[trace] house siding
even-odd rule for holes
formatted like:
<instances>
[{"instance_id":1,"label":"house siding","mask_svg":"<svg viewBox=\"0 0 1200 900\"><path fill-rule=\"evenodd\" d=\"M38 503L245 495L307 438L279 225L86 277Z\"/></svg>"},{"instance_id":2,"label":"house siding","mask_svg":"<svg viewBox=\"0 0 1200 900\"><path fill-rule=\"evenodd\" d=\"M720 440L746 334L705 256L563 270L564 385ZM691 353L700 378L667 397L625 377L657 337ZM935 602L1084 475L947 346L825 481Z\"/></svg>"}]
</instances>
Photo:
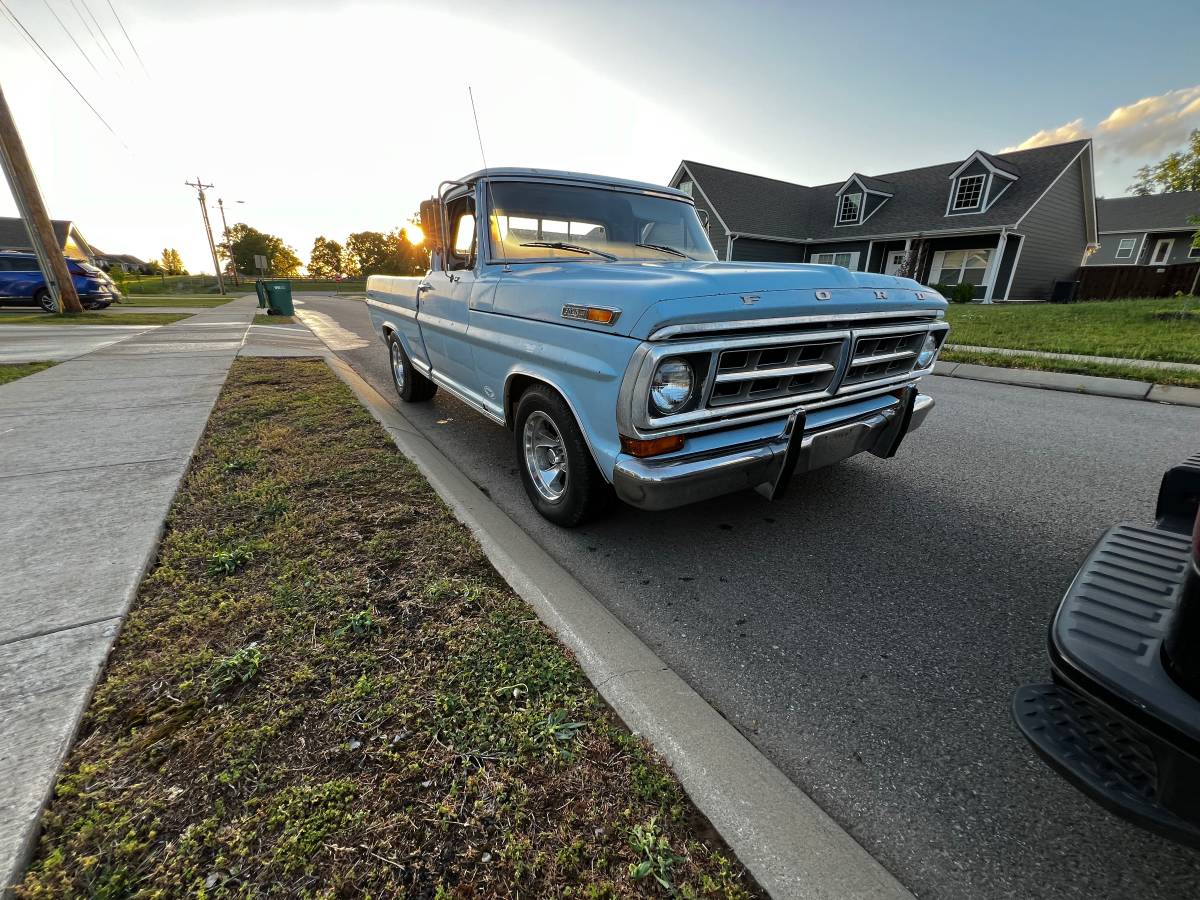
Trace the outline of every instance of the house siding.
<instances>
[{"instance_id":1,"label":"house siding","mask_svg":"<svg viewBox=\"0 0 1200 900\"><path fill-rule=\"evenodd\" d=\"M800 244L740 237L734 240L732 259L737 261L799 263L804 261L805 246Z\"/></svg>"},{"instance_id":2,"label":"house siding","mask_svg":"<svg viewBox=\"0 0 1200 900\"><path fill-rule=\"evenodd\" d=\"M1142 248L1145 232L1139 231L1108 234L1103 234L1099 236L1100 247L1096 252L1088 257L1085 264L1089 266L1104 265L1128 265L1137 263L1138 251ZM1134 239L1135 243L1132 256L1117 259L1116 255L1122 239Z\"/></svg>"},{"instance_id":3,"label":"house siding","mask_svg":"<svg viewBox=\"0 0 1200 900\"><path fill-rule=\"evenodd\" d=\"M1009 300L1044 300L1051 298L1055 281L1076 281L1087 239L1085 219L1081 214L1085 201L1082 157L1075 160L1020 223L1019 229L1025 236L1024 245Z\"/></svg>"},{"instance_id":4,"label":"house siding","mask_svg":"<svg viewBox=\"0 0 1200 900\"><path fill-rule=\"evenodd\" d=\"M1197 260L1188 258L1188 253L1191 246L1193 231L1182 231L1178 232L1149 232L1145 244L1144 252L1139 262L1150 266L1155 248L1159 240L1163 239L1174 240L1167 259L1153 265L1171 265L1192 262Z\"/></svg>"}]
</instances>

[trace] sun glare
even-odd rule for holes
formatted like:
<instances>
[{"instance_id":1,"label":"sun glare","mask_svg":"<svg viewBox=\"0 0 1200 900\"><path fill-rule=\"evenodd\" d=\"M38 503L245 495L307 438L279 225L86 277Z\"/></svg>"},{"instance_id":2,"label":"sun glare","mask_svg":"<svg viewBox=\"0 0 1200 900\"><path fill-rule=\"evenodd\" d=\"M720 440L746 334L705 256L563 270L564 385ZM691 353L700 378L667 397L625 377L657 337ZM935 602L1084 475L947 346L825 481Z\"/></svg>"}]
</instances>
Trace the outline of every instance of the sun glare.
<instances>
[{"instance_id":1,"label":"sun glare","mask_svg":"<svg viewBox=\"0 0 1200 900\"><path fill-rule=\"evenodd\" d=\"M406 226L405 230L409 243L415 246L423 244L425 239L425 235L422 228L419 225L413 224Z\"/></svg>"}]
</instances>

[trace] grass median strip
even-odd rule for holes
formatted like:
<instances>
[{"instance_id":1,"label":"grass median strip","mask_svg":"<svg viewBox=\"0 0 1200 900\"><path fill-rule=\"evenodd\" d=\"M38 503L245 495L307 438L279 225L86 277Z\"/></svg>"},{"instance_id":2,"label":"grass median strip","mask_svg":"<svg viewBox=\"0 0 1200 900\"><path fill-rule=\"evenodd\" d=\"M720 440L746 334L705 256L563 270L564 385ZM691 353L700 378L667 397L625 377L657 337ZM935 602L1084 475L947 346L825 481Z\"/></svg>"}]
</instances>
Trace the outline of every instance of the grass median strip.
<instances>
[{"instance_id":1,"label":"grass median strip","mask_svg":"<svg viewBox=\"0 0 1200 900\"><path fill-rule=\"evenodd\" d=\"M68 314L62 315L43 313L0 313L0 325L44 325L48 326L97 325L124 325L128 326L165 325L188 318L190 314L121 313L98 311L87 311L80 314Z\"/></svg>"},{"instance_id":2,"label":"grass median strip","mask_svg":"<svg viewBox=\"0 0 1200 900\"><path fill-rule=\"evenodd\" d=\"M53 361L38 361L29 363L9 364L0 364L0 385L31 375L55 365Z\"/></svg>"},{"instance_id":3,"label":"grass median strip","mask_svg":"<svg viewBox=\"0 0 1200 900\"><path fill-rule=\"evenodd\" d=\"M1096 376L1133 380L1157 384L1200 388L1200 372L1183 369L1141 367L1114 363L1101 363L1021 355L981 352L969 350L945 350L938 356L941 362L957 362L1000 367Z\"/></svg>"},{"instance_id":4,"label":"grass median strip","mask_svg":"<svg viewBox=\"0 0 1200 900\"><path fill-rule=\"evenodd\" d=\"M1200 363L1200 303L1192 301L1192 314L1184 319L1177 316L1186 307L1183 299L1139 299L1131 300L1063 304L1023 303L951 305L947 312L951 343L978 346L1189 363Z\"/></svg>"},{"instance_id":5,"label":"grass median strip","mask_svg":"<svg viewBox=\"0 0 1200 900\"><path fill-rule=\"evenodd\" d=\"M120 305L124 308L148 307L159 308L179 307L186 308L214 308L225 304L236 298L239 292L235 292L230 295L224 296L216 296L194 295L182 296L177 294L169 295L154 295L128 294L123 296Z\"/></svg>"},{"instance_id":6,"label":"grass median strip","mask_svg":"<svg viewBox=\"0 0 1200 900\"><path fill-rule=\"evenodd\" d=\"M42 842L17 896L414 896L757 896L757 892L664 767L610 712L569 655L492 569L481 549L343 384L319 361L269 359L236 362L169 517L157 564L143 583L44 816Z\"/></svg>"}]
</instances>

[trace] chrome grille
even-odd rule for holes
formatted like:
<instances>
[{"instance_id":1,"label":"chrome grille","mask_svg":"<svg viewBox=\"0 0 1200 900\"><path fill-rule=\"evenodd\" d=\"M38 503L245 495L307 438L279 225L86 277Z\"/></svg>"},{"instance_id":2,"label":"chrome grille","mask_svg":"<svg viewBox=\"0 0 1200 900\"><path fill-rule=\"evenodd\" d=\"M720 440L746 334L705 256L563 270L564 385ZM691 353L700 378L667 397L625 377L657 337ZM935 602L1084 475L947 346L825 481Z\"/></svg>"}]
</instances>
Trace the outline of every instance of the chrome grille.
<instances>
[{"instance_id":1,"label":"chrome grille","mask_svg":"<svg viewBox=\"0 0 1200 900\"><path fill-rule=\"evenodd\" d=\"M730 349L719 353L708 405L718 407L795 395L808 394L829 390L841 359L844 339L838 338L831 340Z\"/></svg>"},{"instance_id":2,"label":"chrome grille","mask_svg":"<svg viewBox=\"0 0 1200 900\"><path fill-rule=\"evenodd\" d=\"M882 379L900 376L912 371L926 339L928 328L917 330L875 335L860 335L856 337L852 357L842 382L842 387L858 385Z\"/></svg>"}]
</instances>

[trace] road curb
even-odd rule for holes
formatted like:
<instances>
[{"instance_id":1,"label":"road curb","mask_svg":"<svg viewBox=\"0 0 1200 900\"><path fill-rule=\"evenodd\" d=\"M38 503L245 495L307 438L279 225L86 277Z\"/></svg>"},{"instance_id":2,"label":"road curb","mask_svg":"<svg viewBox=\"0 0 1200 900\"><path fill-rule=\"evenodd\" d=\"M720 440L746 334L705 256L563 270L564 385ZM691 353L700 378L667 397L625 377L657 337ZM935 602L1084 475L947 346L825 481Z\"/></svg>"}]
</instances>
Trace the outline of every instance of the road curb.
<instances>
[{"instance_id":1,"label":"road curb","mask_svg":"<svg viewBox=\"0 0 1200 900\"><path fill-rule=\"evenodd\" d=\"M647 739L664 757L691 798L761 886L775 898L901 898L914 899L907 889L654 653L455 466L396 409L346 362L329 352L327 362L377 420L479 542L494 567L576 657L590 681L631 730Z\"/></svg>"},{"instance_id":2,"label":"road curb","mask_svg":"<svg viewBox=\"0 0 1200 900\"><path fill-rule=\"evenodd\" d=\"M1106 397L1163 403L1200 408L1200 389L1180 386L1161 385L1135 380L1001 367L949 361L936 363L934 375L974 380Z\"/></svg>"}]
</instances>

